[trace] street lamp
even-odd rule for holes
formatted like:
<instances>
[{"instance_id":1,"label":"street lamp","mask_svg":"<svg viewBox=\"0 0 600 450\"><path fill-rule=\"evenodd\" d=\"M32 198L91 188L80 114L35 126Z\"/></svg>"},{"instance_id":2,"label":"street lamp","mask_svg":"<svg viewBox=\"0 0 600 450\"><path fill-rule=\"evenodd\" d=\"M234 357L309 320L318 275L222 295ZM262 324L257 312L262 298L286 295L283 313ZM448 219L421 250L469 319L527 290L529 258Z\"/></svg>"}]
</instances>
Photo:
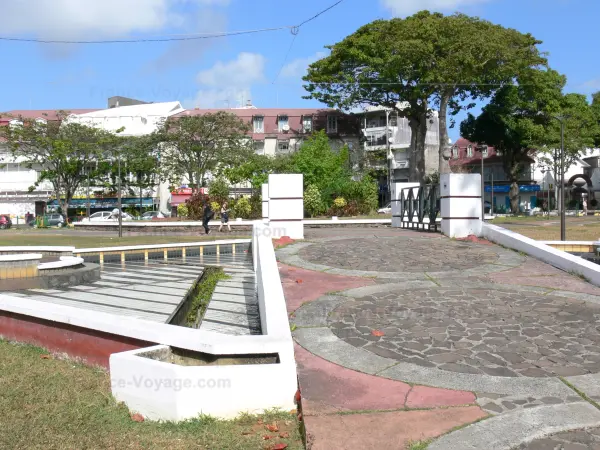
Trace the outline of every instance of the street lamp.
<instances>
[{"instance_id":1,"label":"street lamp","mask_svg":"<svg viewBox=\"0 0 600 450\"><path fill-rule=\"evenodd\" d=\"M560 201L561 209L560 213L561 229L561 241L566 241L566 219L565 196L564 182L565 170L565 163L564 140L564 121L570 116L562 115L555 116L549 116L558 121L559 121L561 129L561 141L560 164Z\"/></svg>"},{"instance_id":2,"label":"street lamp","mask_svg":"<svg viewBox=\"0 0 600 450\"><path fill-rule=\"evenodd\" d=\"M481 153L481 199L482 217L482 221L486 220L485 219L485 193L484 170L484 150L487 150L487 145L482 146L478 146L477 151ZM493 197L492 199L492 206L493 204Z\"/></svg>"}]
</instances>

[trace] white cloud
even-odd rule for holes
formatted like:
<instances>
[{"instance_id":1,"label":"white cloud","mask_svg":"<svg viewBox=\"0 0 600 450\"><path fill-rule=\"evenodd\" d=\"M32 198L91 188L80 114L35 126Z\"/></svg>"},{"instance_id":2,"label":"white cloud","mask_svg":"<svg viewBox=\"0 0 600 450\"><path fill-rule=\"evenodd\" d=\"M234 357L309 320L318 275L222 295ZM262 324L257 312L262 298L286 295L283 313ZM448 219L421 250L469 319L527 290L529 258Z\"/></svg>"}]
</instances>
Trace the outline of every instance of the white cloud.
<instances>
[{"instance_id":1,"label":"white cloud","mask_svg":"<svg viewBox=\"0 0 600 450\"><path fill-rule=\"evenodd\" d=\"M96 0L90 1L72 0L12 0L2 3L0 18L0 28L3 35L20 35L25 34L48 39L68 39L81 38L92 39L126 36L132 33L140 33L157 32L171 26L176 28L183 25L189 12L184 8L196 8L227 6L231 0Z\"/></svg>"},{"instance_id":2,"label":"white cloud","mask_svg":"<svg viewBox=\"0 0 600 450\"><path fill-rule=\"evenodd\" d=\"M600 78L596 78L598 79L593 79L586 82L582 84L582 88L587 92L591 92L600 90Z\"/></svg>"},{"instance_id":3,"label":"white cloud","mask_svg":"<svg viewBox=\"0 0 600 450\"><path fill-rule=\"evenodd\" d=\"M458 8L466 6L471 6L488 2L490 0L380 0L383 7L389 9L394 15L404 17L422 10L426 10L448 12L455 12Z\"/></svg>"},{"instance_id":4,"label":"white cloud","mask_svg":"<svg viewBox=\"0 0 600 450\"><path fill-rule=\"evenodd\" d=\"M290 62L283 67L280 76L288 78L299 78L305 75L307 69L310 64L328 55L324 52L317 52L316 54L305 58L298 58Z\"/></svg>"},{"instance_id":5,"label":"white cloud","mask_svg":"<svg viewBox=\"0 0 600 450\"><path fill-rule=\"evenodd\" d=\"M225 62L219 61L210 68L198 73L197 80L201 87L195 98L184 102L188 106L198 106L202 108L225 107L233 107L241 105L251 98L251 90L252 86L265 80L264 70L266 61L263 55L253 53L241 52L235 59Z\"/></svg>"}]
</instances>

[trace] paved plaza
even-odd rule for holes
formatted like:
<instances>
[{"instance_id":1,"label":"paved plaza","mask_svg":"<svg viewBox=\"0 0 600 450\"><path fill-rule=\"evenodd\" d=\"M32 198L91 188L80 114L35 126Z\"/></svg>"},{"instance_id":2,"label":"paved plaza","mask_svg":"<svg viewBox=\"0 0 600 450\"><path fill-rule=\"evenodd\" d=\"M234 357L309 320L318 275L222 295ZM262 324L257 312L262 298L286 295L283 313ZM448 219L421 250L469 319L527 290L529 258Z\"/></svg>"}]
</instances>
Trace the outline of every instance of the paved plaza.
<instances>
[{"instance_id":1,"label":"paved plaza","mask_svg":"<svg viewBox=\"0 0 600 450\"><path fill-rule=\"evenodd\" d=\"M600 411L595 403L600 397L600 288L527 256L483 241L471 242L447 239L438 234L381 228L375 229L307 230L307 239L279 249L277 253L298 347L297 356L307 427L314 441L313 449L330 448L335 439L344 443L334 448L374 448L360 436L382 432L380 444L402 449L412 442L444 436L429 443L429 449L600 449L595 427L600 427ZM421 408L432 417L421 416L411 431L393 431L377 424L387 421L409 420ZM439 407L458 422L447 428L441 427ZM446 435L451 428L484 419ZM366 414L379 413L376 423Z\"/></svg>"}]
</instances>

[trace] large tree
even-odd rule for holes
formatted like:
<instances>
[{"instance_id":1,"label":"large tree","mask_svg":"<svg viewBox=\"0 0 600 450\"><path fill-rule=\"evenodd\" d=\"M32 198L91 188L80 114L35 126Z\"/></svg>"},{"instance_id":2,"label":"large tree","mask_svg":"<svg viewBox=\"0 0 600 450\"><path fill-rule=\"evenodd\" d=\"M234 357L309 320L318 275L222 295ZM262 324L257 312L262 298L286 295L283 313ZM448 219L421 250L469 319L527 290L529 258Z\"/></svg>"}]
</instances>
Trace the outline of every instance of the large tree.
<instances>
[{"instance_id":1,"label":"large tree","mask_svg":"<svg viewBox=\"0 0 600 450\"><path fill-rule=\"evenodd\" d=\"M513 79L523 68L542 64L546 61L537 49L538 41L531 36L478 19L460 14L449 16L423 11L405 19L378 20L362 27L339 43L328 47L331 51L330 55L312 64L304 78L309 96L332 106L348 109L369 105L383 106L395 110L399 116L407 118L411 129L410 180L422 181L425 175L424 155L427 127L432 105L440 106L440 172L448 172L449 168L441 154L448 141L446 119L448 107L454 113L459 112L463 99L488 97L500 85Z\"/></svg>"},{"instance_id":2,"label":"large tree","mask_svg":"<svg viewBox=\"0 0 600 450\"><path fill-rule=\"evenodd\" d=\"M28 167L39 170L38 181L29 189L32 190L42 182L47 180L52 184L55 196L63 215L67 214L68 206L75 193L88 177L95 179L98 175L96 162L100 156L115 144L115 136L108 132L82 124L66 121L68 113L64 111L59 111L52 117L47 116L37 119L17 117L14 123L0 128L0 134L5 140L12 157Z\"/></svg>"},{"instance_id":3,"label":"large tree","mask_svg":"<svg viewBox=\"0 0 600 450\"><path fill-rule=\"evenodd\" d=\"M169 118L159 128L153 136L153 141L160 146L160 162L163 173L170 178L177 177L185 177L191 186L198 188L206 185L207 175L220 173L228 167L233 167L241 163L253 153L252 143L247 135L251 125L230 112L221 112Z\"/></svg>"},{"instance_id":4,"label":"large tree","mask_svg":"<svg viewBox=\"0 0 600 450\"><path fill-rule=\"evenodd\" d=\"M562 91L566 83L566 77L551 69L546 70L530 69L520 74L517 80L518 84L505 86L500 89L478 117L471 115L461 124L461 134L469 140L494 147L500 152L504 168L511 184L509 193L513 214L518 212L519 177L535 152L544 149L556 149L560 144L560 125L554 117L572 115L566 120L565 147L570 153L584 150L591 141L592 125L590 107L580 96L570 94L564 95Z\"/></svg>"},{"instance_id":5,"label":"large tree","mask_svg":"<svg viewBox=\"0 0 600 450\"><path fill-rule=\"evenodd\" d=\"M594 115L596 122L596 130L594 142L595 147L600 147L600 91L592 94L592 111Z\"/></svg>"}]
</instances>

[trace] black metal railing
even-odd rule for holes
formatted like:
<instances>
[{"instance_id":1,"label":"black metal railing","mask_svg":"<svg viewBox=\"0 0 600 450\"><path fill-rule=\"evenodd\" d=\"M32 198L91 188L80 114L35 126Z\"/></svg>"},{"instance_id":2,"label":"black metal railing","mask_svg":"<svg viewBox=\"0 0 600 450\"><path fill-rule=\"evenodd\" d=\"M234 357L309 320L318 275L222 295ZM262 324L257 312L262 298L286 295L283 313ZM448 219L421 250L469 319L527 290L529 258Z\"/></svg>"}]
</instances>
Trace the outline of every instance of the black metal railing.
<instances>
[{"instance_id":1,"label":"black metal railing","mask_svg":"<svg viewBox=\"0 0 600 450\"><path fill-rule=\"evenodd\" d=\"M439 185L425 185L420 187L406 188L402 189L400 200L400 213L399 215L402 228L409 228L430 231L438 231L438 227L437 218L440 211Z\"/></svg>"}]
</instances>

